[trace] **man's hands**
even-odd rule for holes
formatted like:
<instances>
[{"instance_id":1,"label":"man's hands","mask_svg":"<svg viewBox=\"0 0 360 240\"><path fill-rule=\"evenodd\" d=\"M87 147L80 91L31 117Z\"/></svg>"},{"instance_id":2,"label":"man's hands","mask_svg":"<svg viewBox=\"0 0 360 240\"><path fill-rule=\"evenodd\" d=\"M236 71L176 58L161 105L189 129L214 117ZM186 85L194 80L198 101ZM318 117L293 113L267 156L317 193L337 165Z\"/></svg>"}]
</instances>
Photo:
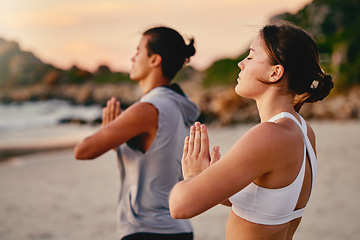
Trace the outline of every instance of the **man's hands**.
<instances>
[{"instance_id":1,"label":"man's hands","mask_svg":"<svg viewBox=\"0 0 360 240\"><path fill-rule=\"evenodd\" d=\"M102 115L102 127L106 126L108 124L116 118L121 112L120 105L120 101L117 101L116 98L112 97L111 99L107 101L107 106L103 108Z\"/></svg>"},{"instance_id":2,"label":"man's hands","mask_svg":"<svg viewBox=\"0 0 360 240\"><path fill-rule=\"evenodd\" d=\"M107 101L107 103L106 107L103 108L102 113L102 127L104 127L112 121L119 115L120 115L121 111L120 105L120 101L117 101L115 97L112 97L111 99ZM116 147L112 150L116 151Z\"/></svg>"},{"instance_id":3,"label":"man's hands","mask_svg":"<svg viewBox=\"0 0 360 240\"><path fill-rule=\"evenodd\" d=\"M194 126L191 126L190 131L190 136L185 138L184 149L182 159L182 168L183 174L185 179L196 176L197 175L220 159L221 155L219 151L219 147L217 146L213 148L210 156L209 147L209 140L206 125L196 122Z\"/></svg>"}]
</instances>

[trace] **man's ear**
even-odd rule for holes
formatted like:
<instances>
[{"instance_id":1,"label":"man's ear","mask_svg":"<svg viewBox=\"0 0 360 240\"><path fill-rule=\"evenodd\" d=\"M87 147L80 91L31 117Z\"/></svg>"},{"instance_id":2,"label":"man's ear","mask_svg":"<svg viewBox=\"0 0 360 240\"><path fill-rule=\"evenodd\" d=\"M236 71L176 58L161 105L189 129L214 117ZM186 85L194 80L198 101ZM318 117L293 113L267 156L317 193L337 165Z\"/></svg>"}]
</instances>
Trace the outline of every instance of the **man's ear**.
<instances>
[{"instance_id":1,"label":"man's ear","mask_svg":"<svg viewBox=\"0 0 360 240\"><path fill-rule=\"evenodd\" d=\"M270 82L275 83L279 81L282 77L284 74L284 67L282 65L278 64L279 65L274 65L272 69L273 69L273 70L270 76L269 77Z\"/></svg>"},{"instance_id":2,"label":"man's ear","mask_svg":"<svg viewBox=\"0 0 360 240\"><path fill-rule=\"evenodd\" d=\"M150 64L152 67L156 67L161 66L162 57L158 54L152 54L150 57Z\"/></svg>"}]
</instances>

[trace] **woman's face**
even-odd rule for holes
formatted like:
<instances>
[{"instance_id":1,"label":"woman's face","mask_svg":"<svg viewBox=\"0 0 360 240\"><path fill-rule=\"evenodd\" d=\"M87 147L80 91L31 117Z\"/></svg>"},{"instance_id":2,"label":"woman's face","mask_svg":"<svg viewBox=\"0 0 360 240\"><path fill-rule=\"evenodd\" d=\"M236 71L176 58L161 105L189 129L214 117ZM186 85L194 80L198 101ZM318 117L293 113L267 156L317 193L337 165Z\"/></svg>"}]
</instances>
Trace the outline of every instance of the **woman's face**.
<instances>
[{"instance_id":1,"label":"woman's face","mask_svg":"<svg viewBox=\"0 0 360 240\"><path fill-rule=\"evenodd\" d=\"M244 59L237 64L241 70L238 77L237 81L238 83L235 88L235 92L240 96L249 98L253 98L262 93L264 89L269 81L269 77L271 76L273 65L270 64L270 60L266 52L266 47L259 33L250 46L249 55Z\"/></svg>"}]
</instances>

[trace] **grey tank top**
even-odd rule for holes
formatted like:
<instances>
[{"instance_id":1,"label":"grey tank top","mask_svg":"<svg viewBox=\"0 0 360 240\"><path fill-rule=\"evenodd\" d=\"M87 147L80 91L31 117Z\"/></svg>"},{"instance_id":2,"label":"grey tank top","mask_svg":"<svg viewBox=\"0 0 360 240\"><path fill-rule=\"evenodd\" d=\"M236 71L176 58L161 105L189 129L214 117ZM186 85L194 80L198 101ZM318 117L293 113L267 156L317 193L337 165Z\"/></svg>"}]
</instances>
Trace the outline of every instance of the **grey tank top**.
<instances>
[{"instance_id":1,"label":"grey tank top","mask_svg":"<svg viewBox=\"0 0 360 240\"><path fill-rule=\"evenodd\" d=\"M143 232L166 234L182 233L194 231L189 220L175 220L170 215L168 200L169 193L172 188L178 181L182 180L181 159L184 139L189 132L189 125L184 118L185 118L183 109L196 107L192 113L188 112L187 114L192 114L196 113L195 120L198 114L198 108L188 98L176 93L169 89L162 87L158 87L149 94L145 95L140 101L150 103L158 109L158 129L156 137L149 150L144 153L130 147L126 143L117 148L118 156L118 162L120 173L120 191L119 195L117 216L118 224L118 234L120 238L134 233Z\"/></svg>"}]
</instances>

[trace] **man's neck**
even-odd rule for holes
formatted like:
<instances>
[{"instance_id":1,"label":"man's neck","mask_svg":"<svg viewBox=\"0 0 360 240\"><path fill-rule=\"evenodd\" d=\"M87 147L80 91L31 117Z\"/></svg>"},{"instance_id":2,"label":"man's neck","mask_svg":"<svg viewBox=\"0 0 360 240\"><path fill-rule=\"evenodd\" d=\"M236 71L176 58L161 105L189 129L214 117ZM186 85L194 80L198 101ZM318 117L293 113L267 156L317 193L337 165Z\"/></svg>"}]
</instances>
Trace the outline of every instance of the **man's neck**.
<instances>
[{"instance_id":1,"label":"man's neck","mask_svg":"<svg viewBox=\"0 0 360 240\"><path fill-rule=\"evenodd\" d=\"M162 76L161 77L157 76L159 77L150 77L146 79L142 80L139 81L139 85L142 90L143 94L147 93L148 92L154 88L161 86L168 86L170 85L170 81Z\"/></svg>"}]
</instances>

